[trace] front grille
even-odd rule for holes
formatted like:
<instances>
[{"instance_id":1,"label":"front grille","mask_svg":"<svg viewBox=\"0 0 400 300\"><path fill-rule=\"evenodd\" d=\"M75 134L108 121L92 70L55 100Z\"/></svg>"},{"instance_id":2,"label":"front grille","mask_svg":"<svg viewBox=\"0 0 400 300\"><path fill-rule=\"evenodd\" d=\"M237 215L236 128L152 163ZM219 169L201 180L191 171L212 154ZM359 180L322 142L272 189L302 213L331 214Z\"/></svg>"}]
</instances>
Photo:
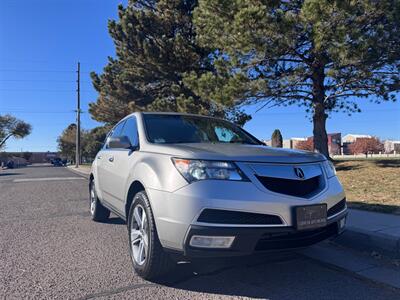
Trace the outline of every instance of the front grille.
<instances>
[{"instance_id":1,"label":"front grille","mask_svg":"<svg viewBox=\"0 0 400 300\"><path fill-rule=\"evenodd\" d=\"M264 185L264 187L271 191L283 194L300 197L306 197L320 189L320 182L321 176L316 176L308 179L302 180L296 180L279 178L271 177L260 176L256 175L257 179Z\"/></svg>"},{"instance_id":2,"label":"front grille","mask_svg":"<svg viewBox=\"0 0 400 300\"><path fill-rule=\"evenodd\" d=\"M199 222L221 224L227 224L250 225L270 225L283 224L281 218L277 216L273 215L253 213L232 211L215 209L204 209L197 220Z\"/></svg>"},{"instance_id":3,"label":"front grille","mask_svg":"<svg viewBox=\"0 0 400 300\"><path fill-rule=\"evenodd\" d=\"M327 217L330 217L344 210L346 206L346 198L345 198L339 202L329 209L327 213Z\"/></svg>"},{"instance_id":4,"label":"front grille","mask_svg":"<svg viewBox=\"0 0 400 300\"><path fill-rule=\"evenodd\" d=\"M328 226L313 230L300 232L284 233L268 233L263 235L256 245L255 250L258 251L285 249L304 247L317 243L337 234L337 223L333 223Z\"/></svg>"}]
</instances>

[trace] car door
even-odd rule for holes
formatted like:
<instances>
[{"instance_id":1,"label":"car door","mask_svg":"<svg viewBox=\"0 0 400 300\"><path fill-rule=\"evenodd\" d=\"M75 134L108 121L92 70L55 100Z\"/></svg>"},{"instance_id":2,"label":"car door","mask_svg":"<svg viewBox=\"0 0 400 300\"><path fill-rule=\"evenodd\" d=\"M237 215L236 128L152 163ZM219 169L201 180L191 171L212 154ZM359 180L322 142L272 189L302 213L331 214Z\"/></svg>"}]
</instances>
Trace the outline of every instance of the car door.
<instances>
[{"instance_id":1,"label":"car door","mask_svg":"<svg viewBox=\"0 0 400 300\"><path fill-rule=\"evenodd\" d=\"M112 137L116 137L122 135L122 130L125 124L125 119L115 126L106 139L105 144L101 152L97 156L97 164L98 180L99 184L98 188L100 189L101 195L103 201L114 209L118 209L119 203L112 194L113 188L113 184L117 180L113 177L115 173L113 161L116 152L118 152L118 149L113 149L109 147L109 139Z\"/></svg>"},{"instance_id":2,"label":"car door","mask_svg":"<svg viewBox=\"0 0 400 300\"><path fill-rule=\"evenodd\" d=\"M126 192L126 185L129 174L134 164L135 159L137 156L136 150L138 149L138 137L136 117L132 116L127 118L122 130L118 136L126 136L129 140L132 147L131 149L113 149L110 153L111 155L108 159L108 173L107 177L108 181L106 185L108 189L106 192L109 196L113 205L117 208L119 212L123 213L125 212ZM113 134L113 138L117 136Z\"/></svg>"}]
</instances>

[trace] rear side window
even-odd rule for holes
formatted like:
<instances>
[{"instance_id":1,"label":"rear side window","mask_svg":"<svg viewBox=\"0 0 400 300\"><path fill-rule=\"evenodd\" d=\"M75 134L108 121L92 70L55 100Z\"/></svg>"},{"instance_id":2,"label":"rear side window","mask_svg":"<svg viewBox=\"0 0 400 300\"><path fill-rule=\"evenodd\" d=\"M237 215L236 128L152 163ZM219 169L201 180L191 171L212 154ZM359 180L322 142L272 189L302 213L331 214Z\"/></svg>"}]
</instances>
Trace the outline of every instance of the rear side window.
<instances>
[{"instance_id":1,"label":"rear side window","mask_svg":"<svg viewBox=\"0 0 400 300\"><path fill-rule=\"evenodd\" d=\"M122 134L120 135L126 136L128 137L132 145L134 146L138 145L138 136L136 119L135 117L131 117L127 119L125 125L122 130Z\"/></svg>"}]
</instances>

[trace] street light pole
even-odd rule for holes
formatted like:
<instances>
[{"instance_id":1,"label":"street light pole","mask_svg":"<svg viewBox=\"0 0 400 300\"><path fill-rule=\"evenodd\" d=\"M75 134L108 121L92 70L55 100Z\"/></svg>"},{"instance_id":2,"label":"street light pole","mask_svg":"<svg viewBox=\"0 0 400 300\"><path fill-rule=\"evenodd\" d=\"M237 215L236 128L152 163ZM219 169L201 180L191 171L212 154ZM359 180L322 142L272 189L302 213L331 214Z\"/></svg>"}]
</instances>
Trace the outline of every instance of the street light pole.
<instances>
[{"instance_id":1,"label":"street light pole","mask_svg":"<svg viewBox=\"0 0 400 300\"><path fill-rule=\"evenodd\" d=\"M76 125L76 149L75 160L76 162L75 167L78 168L81 161L80 160L80 111L81 113L80 106L80 62L78 62L77 69L77 96Z\"/></svg>"}]
</instances>

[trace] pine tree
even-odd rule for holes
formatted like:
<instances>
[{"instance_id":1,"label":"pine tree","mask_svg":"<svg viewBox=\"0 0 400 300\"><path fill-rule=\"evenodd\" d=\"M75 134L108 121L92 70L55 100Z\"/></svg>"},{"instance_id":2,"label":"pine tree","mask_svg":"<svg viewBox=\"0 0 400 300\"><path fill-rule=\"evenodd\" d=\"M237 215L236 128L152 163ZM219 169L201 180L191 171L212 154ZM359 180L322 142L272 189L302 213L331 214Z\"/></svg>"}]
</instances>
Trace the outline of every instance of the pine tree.
<instances>
[{"instance_id":1,"label":"pine tree","mask_svg":"<svg viewBox=\"0 0 400 300\"><path fill-rule=\"evenodd\" d=\"M129 0L127 6L119 5L118 10L119 19L110 21L108 27L116 49L116 58L111 58L101 74L92 73L91 77L95 88L99 94L97 101L90 104L90 112L95 120L111 124L115 123L127 114L136 111L171 111L195 113L210 115L231 119L242 125L250 117L237 108L225 108L221 104L206 100L192 91L183 81L186 73L191 73L200 75L214 70L212 55L213 51L207 46L199 46L196 41L196 35L192 21L194 8L197 4L197 0L162 0L158 1L146 0Z\"/></svg>"},{"instance_id":2,"label":"pine tree","mask_svg":"<svg viewBox=\"0 0 400 300\"><path fill-rule=\"evenodd\" d=\"M272 147L277 147L282 148L283 146L283 141L281 133L279 129L275 129L272 135L271 139L271 143Z\"/></svg>"},{"instance_id":3,"label":"pine tree","mask_svg":"<svg viewBox=\"0 0 400 300\"><path fill-rule=\"evenodd\" d=\"M365 0L361 1L311 0L282 1L274 0L247 0L237 1L215 0L199 0L199 5L195 11L195 21L197 37L201 45L218 49L214 53L216 72L210 71L204 74L193 73L185 78L185 83L204 99L210 99L231 107L255 104L265 107L294 105L305 106L307 111L312 114L314 143L315 149L329 157L327 141L326 120L330 113L341 111L349 113L359 112L359 101L367 98L376 102L394 101L400 85L400 0Z\"/></svg>"}]
</instances>

